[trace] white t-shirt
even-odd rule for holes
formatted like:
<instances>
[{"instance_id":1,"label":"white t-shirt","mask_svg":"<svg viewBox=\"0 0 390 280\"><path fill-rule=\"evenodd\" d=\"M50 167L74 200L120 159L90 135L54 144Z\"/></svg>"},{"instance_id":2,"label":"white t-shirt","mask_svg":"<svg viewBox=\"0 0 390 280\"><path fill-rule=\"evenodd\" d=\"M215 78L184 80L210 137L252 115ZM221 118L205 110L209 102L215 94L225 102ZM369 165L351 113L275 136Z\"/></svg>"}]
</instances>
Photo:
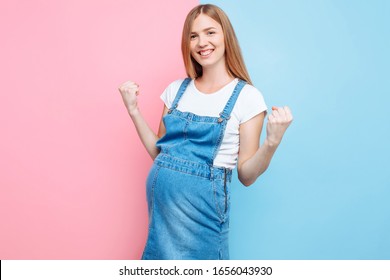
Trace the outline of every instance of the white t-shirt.
<instances>
[{"instance_id":1,"label":"white t-shirt","mask_svg":"<svg viewBox=\"0 0 390 280\"><path fill-rule=\"evenodd\" d=\"M241 91L231 114L231 118L228 120L224 136L219 150L213 164L216 166L220 166L232 169L236 166L239 148L239 125L249 120L260 113L267 110L262 94L256 88L251 85L246 84ZM209 94L202 93L197 89L193 79L189 84L185 92L179 101L177 109L183 112L190 112L202 116L219 117L219 113L222 112L235 87L238 82L237 78L221 89L213 93ZM170 108L181 85L184 80L180 79L173 82L166 88L161 97L168 109Z\"/></svg>"}]
</instances>

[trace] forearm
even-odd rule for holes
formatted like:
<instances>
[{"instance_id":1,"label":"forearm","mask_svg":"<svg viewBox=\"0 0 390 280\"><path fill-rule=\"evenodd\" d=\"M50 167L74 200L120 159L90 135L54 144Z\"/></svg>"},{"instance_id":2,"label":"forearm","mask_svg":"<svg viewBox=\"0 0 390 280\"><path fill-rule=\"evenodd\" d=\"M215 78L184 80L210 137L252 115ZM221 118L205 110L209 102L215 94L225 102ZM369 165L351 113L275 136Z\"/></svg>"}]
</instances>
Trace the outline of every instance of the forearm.
<instances>
[{"instance_id":1,"label":"forearm","mask_svg":"<svg viewBox=\"0 0 390 280\"><path fill-rule=\"evenodd\" d=\"M132 111L128 111L129 114L135 126L137 132L141 141L145 147L150 156L153 160L158 155L160 151L159 150L156 146L156 143L159 138L158 137L149 126L142 115L138 108L137 109Z\"/></svg>"},{"instance_id":2,"label":"forearm","mask_svg":"<svg viewBox=\"0 0 390 280\"><path fill-rule=\"evenodd\" d=\"M278 146L278 144L270 142L267 138L262 145L258 149L255 154L242 163L238 167L238 172L239 180L246 186L248 186L255 182L255 181L261 174L265 172L268 167L275 152Z\"/></svg>"}]
</instances>

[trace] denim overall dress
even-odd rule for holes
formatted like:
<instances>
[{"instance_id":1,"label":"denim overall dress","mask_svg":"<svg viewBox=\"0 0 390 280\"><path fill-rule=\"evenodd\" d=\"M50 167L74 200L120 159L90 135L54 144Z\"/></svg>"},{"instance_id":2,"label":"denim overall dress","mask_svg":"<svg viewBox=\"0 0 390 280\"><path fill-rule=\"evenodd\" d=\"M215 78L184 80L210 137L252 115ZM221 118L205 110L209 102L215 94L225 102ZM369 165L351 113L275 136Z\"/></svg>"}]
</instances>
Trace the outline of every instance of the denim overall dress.
<instances>
[{"instance_id":1,"label":"denim overall dress","mask_svg":"<svg viewBox=\"0 0 390 280\"><path fill-rule=\"evenodd\" d=\"M201 116L188 112L182 112L176 109L177 105L191 80L187 78L182 83L171 107L163 119L166 129L166 133L155 145L160 148L160 153L155 159L146 181L146 186L149 220L148 237L142 259L229 259L228 237L229 225L229 211L230 199L228 182L231 182L232 170L212 165L221 144L227 123L236 101L246 82L239 80L231 96L219 117Z\"/></svg>"}]
</instances>

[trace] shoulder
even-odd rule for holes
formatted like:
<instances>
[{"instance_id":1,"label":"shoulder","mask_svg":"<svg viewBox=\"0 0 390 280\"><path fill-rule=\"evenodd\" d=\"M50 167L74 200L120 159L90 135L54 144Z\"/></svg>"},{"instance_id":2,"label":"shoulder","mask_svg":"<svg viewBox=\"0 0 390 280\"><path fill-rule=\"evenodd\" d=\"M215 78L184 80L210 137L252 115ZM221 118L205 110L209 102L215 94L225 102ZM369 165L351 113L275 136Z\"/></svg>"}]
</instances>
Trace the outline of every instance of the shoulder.
<instances>
[{"instance_id":1,"label":"shoulder","mask_svg":"<svg viewBox=\"0 0 390 280\"><path fill-rule=\"evenodd\" d=\"M183 78L184 79L179 79L175 80L168 85L163 92L160 97L163 100L167 107L170 107L181 85L185 79Z\"/></svg>"},{"instance_id":2,"label":"shoulder","mask_svg":"<svg viewBox=\"0 0 390 280\"><path fill-rule=\"evenodd\" d=\"M176 94L184 80L186 79L184 78L180 79L175 80L168 85L164 91L163 95L164 94L172 94L176 95Z\"/></svg>"},{"instance_id":3,"label":"shoulder","mask_svg":"<svg viewBox=\"0 0 390 280\"><path fill-rule=\"evenodd\" d=\"M258 114L262 112L268 110L262 93L257 88L250 84L246 84L243 88L237 100L237 115L241 123L245 122L253 117Z\"/></svg>"},{"instance_id":4,"label":"shoulder","mask_svg":"<svg viewBox=\"0 0 390 280\"><path fill-rule=\"evenodd\" d=\"M246 95L253 96L260 96L258 95L262 96L262 94L259 89L258 89L254 86L249 84L245 84L244 88L243 86L242 92Z\"/></svg>"},{"instance_id":5,"label":"shoulder","mask_svg":"<svg viewBox=\"0 0 390 280\"><path fill-rule=\"evenodd\" d=\"M181 84L184 80L185 79L178 79L176 80L175 80L169 84L166 88L167 89L179 88Z\"/></svg>"},{"instance_id":6,"label":"shoulder","mask_svg":"<svg viewBox=\"0 0 390 280\"><path fill-rule=\"evenodd\" d=\"M260 90L253 86L254 85L246 84L242 89L242 90L238 98L238 102L243 103L253 102L258 103L264 103L264 99L263 95Z\"/></svg>"}]
</instances>

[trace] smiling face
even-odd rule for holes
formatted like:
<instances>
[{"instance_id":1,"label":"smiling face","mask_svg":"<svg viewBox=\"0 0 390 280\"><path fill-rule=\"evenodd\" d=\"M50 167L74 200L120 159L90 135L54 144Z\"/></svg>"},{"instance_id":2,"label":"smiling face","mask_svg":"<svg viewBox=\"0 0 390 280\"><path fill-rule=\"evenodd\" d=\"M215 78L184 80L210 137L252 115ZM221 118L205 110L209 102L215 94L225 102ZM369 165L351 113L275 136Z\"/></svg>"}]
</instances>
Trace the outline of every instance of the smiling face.
<instances>
[{"instance_id":1,"label":"smiling face","mask_svg":"<svg viewBox=\"0 0 390 280\"><path fill-rule=\"evenodd\" d=\"M192 25L191 31L190 44L190 49L191 55L203 68L220 67L225 67L225 51L224 36L223 32L222 27L219 23L210 17L202 13L197 16Z\"/></svg>"}]
</instances>

